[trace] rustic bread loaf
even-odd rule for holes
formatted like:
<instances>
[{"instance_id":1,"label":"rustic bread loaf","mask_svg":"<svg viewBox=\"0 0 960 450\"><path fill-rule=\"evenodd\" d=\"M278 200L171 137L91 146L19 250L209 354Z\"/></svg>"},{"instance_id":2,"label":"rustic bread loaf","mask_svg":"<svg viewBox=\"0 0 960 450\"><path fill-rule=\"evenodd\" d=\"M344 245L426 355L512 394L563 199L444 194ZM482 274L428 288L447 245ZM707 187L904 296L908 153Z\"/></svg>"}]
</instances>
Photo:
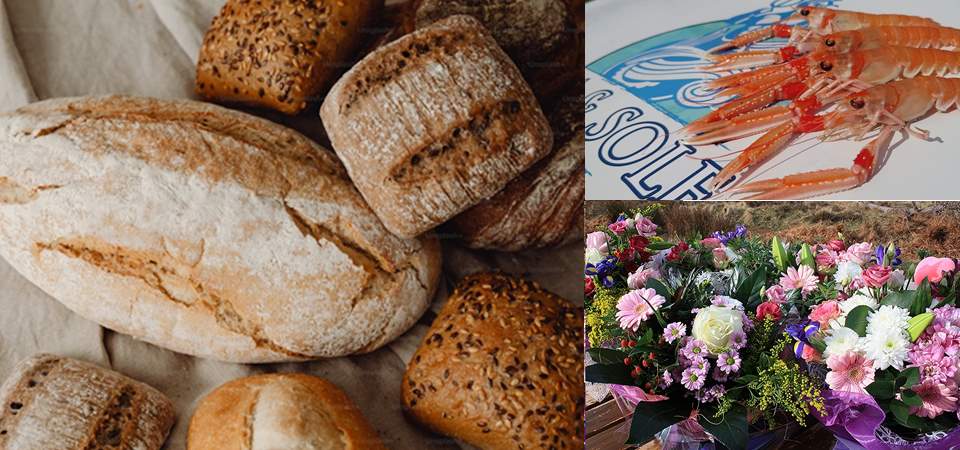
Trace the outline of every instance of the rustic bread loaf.
<instances>
[{"instance_id":1,"label":"rustic bread loaf","mask_svg":"<svg viewBox=\"0 0 960 450\"><path fill-rule=\"evenodd\" d=\"M536 59L550 53L563 43L569 21L566 0L419 0L415 13L416 27L421 28L453 15L463 14L474 17L486 26L500 45L520 64L531 59Z\"/></svg>"},{"instance_id":2,"label":"rustic bread loaf","mask_svg":"<svg viewBox=\"0 0 960 450\"><path fill-rule=\"evenodd\" d=\"M50 355L37 355L19 363L0 389L0 448L8 450L58 449L63 450L110 449L130 449L157 450L161 448L175 420L173 405L162 393L147 385L110 370L77 360Z\"/></svg>"},{"instance_id":3,"label":"rustic bread loaf","mask_svg":"<svg viewBox=\"0 0 960 450\"><path fill-rule=\"evenodd\" d=\"M478 274L466 278L457 287L431 327L407 368L403 382L403 399L409 415L437 432L453 436L483 449L532 448L574 449L583 447L583 314L581 309L529 282L497 274Z\"/></svg>"},{"instance_id":4,"label":"rustic bread loaf","mask_svg":"<svg viewBox=\"0 0 960 450\"><path fill-rule=\"evenodd\" d=\"M376 17L383 5L383 0L316 0L268 1L228 0L205 35L198 60L196 86L197 93L205 98L226 102L238 102L275 109L292 115L304 109L309 101L317 101L323 90L330 86L336 76L347 68L364 38L364 30Z\"/></svg>"},{"instance_id":5,"label":"rustic bread loaf","mask_svg":"<svg viewBox=\"0 0 960 450\"><path fill-rule=\"evenodd\" d=\"M237 379L220 386L201 400L191 420L187 440L187 450L235 450L258 449L271 450L320 449L385 449L377 434L345 393L332 384L318 377L302 374L265 374Z\"/></svg>"},{"instance_id":6,"label":"rustic bread loaf","mask_svg":"<svg viewBox=\"0 0 960 450\"><path fill-rule=\"evenodd\" d=\"M434 227L503 188L506 183L549 152L553 143L550 128L532 93L515 66L497 45L478 21L466 16L454 16L396 40L374 51L353 68L332 88L321 109L321 115L334 149L343 161L357 187L390 231L402 237L415 236Z\"/></svg>"},{"instance_id":7,"label":"rustic bread loaf","mask_svg":"<svg viewBox=\"0 0 960 450\"><path fill-rule=\"evenodd\" d=\"M511 251L559 244L571 237L579 237L583 226L582 213L584 198L584 135L583 92L581 88L577 95L564 97L548 115L554 134L554 151L509 183L504 190L457 216L452 222L469 247Z\"/></svg>"},{"instance_id":8,"label":"rustic bread loaf","mask_svg":"<svg viewBox=\"0 0 960 450\"><path fill-rule=\"evenodd\" d=\"M295 132L262 119L206 103L112 96L39 102L0 117L0 254L27 278L74 311L109 328L179 352L237 362L291 361L372 351L407 330L428 307L439 275L439 245L434 237L406 241L389 234L350 183L334 155Z\"/></svg>"}]
</instances>

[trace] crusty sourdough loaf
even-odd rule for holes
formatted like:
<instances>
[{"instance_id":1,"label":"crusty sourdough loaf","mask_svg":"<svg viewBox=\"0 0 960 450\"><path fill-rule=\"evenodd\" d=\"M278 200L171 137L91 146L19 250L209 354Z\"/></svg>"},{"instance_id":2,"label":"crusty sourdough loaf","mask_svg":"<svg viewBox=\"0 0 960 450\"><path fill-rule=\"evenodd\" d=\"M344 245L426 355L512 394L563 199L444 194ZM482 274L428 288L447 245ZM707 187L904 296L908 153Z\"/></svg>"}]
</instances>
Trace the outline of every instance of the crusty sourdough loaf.
<instances>
[{"instance_id":1,"label":"crusty sourdough loaf","mask_svg":"<svg viewBox=\"0 0 960 450\"><path fill-rule=\"evenodd\" d=\"M42 354L21 361L0 388L0 448L7 450L55 449L59 450L118 449L157 450L161 448L175 420L173 405L165 396L154 388L113 371L74 359Z\"/></svg>"},{"instance_id":2,"label":"crusty sourdough loaf","mask_svg":"<svg viewBox=\"0 0 960 450\"><path fill-rule=\"evenodd\" d=\"M318 101L318 97L352 61L354 53L364 40L364 29L373 22L383 5L383 0L308 0L274 1L228 0L213 21L204 38L197 64L196 92L205 98L226 102L238 102L275 109L288 114L294 114L304 109L309 101Z\"/></svg>"},{"instance_id":3,"label":"crusty sourdough loaf","mask_svg":"<svg viewBox=\"0 0 960 450\"><path fill-rule=\"evenodd\" d=\"M478 274L465 278L450 296L408 366L402 385L403 399L408 414L431 429L485 449L519 448L572 449L583 447L583 314L580 308L530 282L498 274Z\"/></svg>"},{"instance_id":4,"label":"crusty sourdough loaf","mask_svg":"<svg viewBox=\"0 0 960 450\"><path fill-rule=\"evenodd\" d=\"M504 190L457 216L452 223L469 247L511 251L559 244L571 237L579 237L583 226L582 215L584 200L584 135L583 92L581 88L575 95L564 97L548 115L553 130L555 147L552 153L509 183Z\"/></svg>"},{"instance_id":5,"label":"crusty sourdough loaf","mask_svg":"<svg viewBox=\"0 0 960 450\"><path fill-rule=\"evenodd\" d=\"M400 38L372 52L337 82L328 95L321 109L321 116L334 148L360 191L391 232L403 237L415 236L432 228L500 190L510 180L548 153L553 142L550 128L531 91L515 66L497 45L478 21L466 16L455 16Z\"/></svg>"},{"instance_id":6,"label":"crusty sourdough loaf","mask_svg":"<svg viewBox=\"0 0 960 450\"><path fill-rule=\"evenodd\" d=\"M236 362L268 362L330 357L375 350L408 329L427 308L439 276L439 245L434 237L406 241L389 234L353 187L334 155L293 131L267 121L206 103L111 96L44 101L0 117L0 253L24 276L78 314L115 330L179 352Z\"/></svg>"},{"instance_id":7,"label":"crusty sourdough loaf","mask_svg":"<svg viewBox=\"0 0 960 450\"><path fill-rule=\"evenodd\" d=\"M236 379L217 388L201 400L191 419L187 440L187 450L284 450L385 449L377 434L346 394L334 385L318 377L302 374L265 374Z\"/></svg>"},{"instance_id":8,"label":"crusty sourdough loaf","mask_svg":"<svg viewBox=\"0 0 960 450\"><path fill-rule=\"evenodd\" d=\"M540 58L551 53L564 42L566 33L571 19L568 15L566 0L418 0L415 15L416 27L421 28L453 15L463 14L475 17L486 26L500 45L521 65L527 60Z\"/></svg>"}]
</instances>

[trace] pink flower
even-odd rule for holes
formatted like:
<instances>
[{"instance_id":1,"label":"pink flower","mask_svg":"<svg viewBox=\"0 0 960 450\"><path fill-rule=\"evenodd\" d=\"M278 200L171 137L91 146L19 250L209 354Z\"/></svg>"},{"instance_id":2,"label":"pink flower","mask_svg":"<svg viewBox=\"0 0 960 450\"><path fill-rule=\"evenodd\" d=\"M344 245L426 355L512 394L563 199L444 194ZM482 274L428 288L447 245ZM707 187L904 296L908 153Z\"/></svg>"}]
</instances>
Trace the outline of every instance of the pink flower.
<instances>
[{"instance_id":1,"label":"pink flower","mask_svg":"<svg viewBox=\"0 0 960 450\"><path fill-rule=\"evenodd\" d=\"M799 269L789 267L786 274L780 278L780 285L786 290L795 290L799 288L804 296L815 289L819 280L814 273L813 269L805 265L801 265Z\"/></svg>"},{"instance_id":2,"label":"pink flower","mask_svg":"<svg viewBox=\"0 0 960 450\"><path fill-rule=\"evenodd\" d=\"M846 244L841 240L830 240L826 245L827 248L835 252L839 252L844 250L846 248Z\"/></svg>"},{"instance_id":3,"label":"pink flower","mask_svg":"<svg viewBox=\"0 0 960 450\"><path fill-rule=\"evenodd\" d=\"M923 402L922 406L918 408L911 408L911 413L915 414L921 417L933 418L944 412L954 412L957 408L956 386L952 383L944 384L937 383L931 380L927 380L919 385L914 387L913 391L917 393Z\"/></svg>"},{"instance_id":4,"label":"pink flower","mask_svg":"<svg viewBox=\"0 0 960 450\"><path fill-rule=\"evenodd\" d=\"M821 362L821 356L820 352L816 350L813 346L809 345L805 345L803 350L801 356L804 361L811 362Z\"/></svg>"},{"instance_id":5,"label":"pink flower","mask_svg":"<svg viewBox=\"0 0 960 450\"><path fill-rule=\"evenodd\" d=\"M840 260L853 262L861 266L869 261L874 252L874 248L871 244L864 242L854 244L847 248L845 252L841 253L839 258Z\"/></svg>"},{"instance_id":6,"label":"pink flower","mask_svg":"<svg viewBox=\"0 0 960 450\"><path fill-rule=\"evenodd\" d=\"M784 290L782 286L778 285L774 285L769 288L765 291L765 296L766 294L768 300L778 303L782 303L786 301L786 295Z\"/></svg>"},{"instance_id":7,"label":"pink flower","mask_svg":"<svg viewBox=\"0 0 960 450\"><path fill-rule=\"evenodd\" d=\"M706 238L701 240L701 244L706 248L713 249L720 247L723 243L717 238L709 237L711 238Z\"/></svg>"},{"instance_id":8,"label":"pink flower","mask_svg":"<svg viewBox=\"0 0 960 450\"><path fill-rule=\"evenodd\" d=\"M588 296L593 294L595 290L595 286L592 278L590 277L585 277L584 295Z\"/></svg>"},{"instance_id":9,"label":"pink flower","mask_svg":"<svg viewBox=\"0 0 960 450\"><path fill-rule=\"evenodd\" d=\"M702 388L705 382L705 373L695 368L691 367L686 369L682 372L681 383L683 386L689 390L694 391Z\"/></svg>"},{"instance_id":10,"label":"pink flower","mask_svg":"<svg viewBox=\"0 0 960 450\"><path fill-rule=\"evenodd\" d=\"M815 258L816 263L818 267L822 269L827 269L836 265L838 256L837 252L829 249L821 249L817 254Z\"/></svg>"},{"instance_id":11,"label":"pink flower","mask_svg":"<svg viewBox=\"0 0 960 450\"><path fill-rule=\"evenodd\" d=\"M608 226L608 229L615 234L620 235L624 233L627 229L627 225L625 221L619 221L613 223Z\"/></svg>"},{"instance_id":12,"label":"pink flower","mask_svg":"<svg viewBox=\"0 0 960 450\"><path fill-rule=\"evenodd\" d=\"M729 261L729 257L726 251L726 247L720 246L722 247L713 248L712 252L714 259L714 264L718 267L724 267Z\"/></svg>"},{"instance_id":13,"label":"pink flower","mask_svg":"<svg viewBox=\"0 0 960 450\"><path fill-rule=\"evenodd\" d=\"M861 277L867 286L873 288L879 288L884 286L891 276L892 271L891 267L878 265L874 265L862 272Z\"/></svg>"},{"instance_id":14,"label":"pink flower","mask_svg":"<svg viewBox=\"0 0 960 450\"><path fill-rule=\"evenodd\" d=\"M865 387L873 382L874 378L874 374L873 361L865 358L863 355L857 352L848 352L841 354L834 354L827 358L827 365L830 370L826 376L826 381L831 389L840 391L856 393L866 393Z\"/></svg>"},{"instance_id":15,"label":"pink flower","mask_svg":"<svg viewBox=\"0 0 960 450\"><path fill-rule=\"evenodd\" d=\"M956 269L955 262L949 258L927 257L920 261L916 268L914 276L914 281L919 285L925 277L932 284L938 283L943 277L945 272L950 272Z\"/></svg>"},{"instance_id":16,"label":"pink flower","mask_svg":"<svg viewBox=\"0 0 960 450\"><path fill-rule=\"evenodd\" d=\"M643 287L650 278L659 278L660 274L657 270L650 268L646 268L644 269L638 269L636 272L629 274L627 284L630 289L639 289Z\"/></svg>"},{"instance_id":17,"label":"pink flower","mask_svg":"<svg viewBox=\"0 0 960 450\"><path fill-rule=\"evenodd\" d=\"M770 318L774 320L779 320L782 316L780 305L778 303L771 301L767 301L762 303L757 307L756 312L756 316L757 320L765 320L766 318Z\"/></svg>"},{"instance_id":18,"label":"pink flower","mask_svg":"<svg viewBox=\"0 0 960 450\"><path fill-rule=\"evenodd\" d=\"M717 360L717 367L723 372L727 374L732 374L740 369L741 359L736 351L730 350L720 354Z\"/></svg>"},{"instance_id":19,"label":"pink flower","mask_svg":"<svg viewBox=\"0 0 960 450\"><path fill-rule=\"evenodd\" d=\"M839 302L834 300L829 300L813 307L809 315L810 320L816 321L821 325L821 329L826 329L831 321L840 317L841 313Z\"/></svg>"},{"instance_id":20,"label":"pink flower","mask_svg":"<svg viewBox=\"0 0 960 450\"><path fill-rule=\"evenodd\" d=\"M600 254L604 255L608 255L608 235L604 232L599 231L597 232L589 233L586 237L586 247L598 250Z\"/></svg>"},{"instance_id":21,"label":"pink flower","mask_svg":"<svg viewBox=\"0 0 960 450\"><path fill-rule=\"evenodd\" d=\"M648 289L640 289L631 291L620 298L617 304L618 311L616 317L620 322L621 327L626 330L630 330L634 331L638 330L642 322L646 321L649 317L653 315L655 310L665 303L665 298L657 294L655 290L647 288Z\"/></svg>"},{"instance_id":22,"label":"pink flower","mask_svg":"<svg viewBox=\"0 0 960 450\"><path fill-rule=\"evenodd\" d=\"M658 226L649 219L638 214L635 218L635 226L638 233L639 234L646 237L651 237L656 235L656 231Z\"/></svg>"}]
</instances>

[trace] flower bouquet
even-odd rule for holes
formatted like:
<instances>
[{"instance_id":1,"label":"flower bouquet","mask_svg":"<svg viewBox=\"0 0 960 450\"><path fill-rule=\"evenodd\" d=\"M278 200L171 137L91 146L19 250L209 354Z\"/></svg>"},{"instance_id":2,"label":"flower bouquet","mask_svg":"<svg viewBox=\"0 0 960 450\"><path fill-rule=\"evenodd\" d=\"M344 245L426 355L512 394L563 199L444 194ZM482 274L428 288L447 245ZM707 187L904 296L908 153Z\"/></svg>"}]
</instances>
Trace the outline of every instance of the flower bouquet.
<instances>
[{"instance_id":1,"label":"flower bouquet","mask_svg":"<svg viewBox=\"0 0 960 450\"><path fill-rule=\"evenodd\" d=\"M780 287L765 289L779 280L770 245L748 238L745 227L671 244L656 235L657 226L648 218L650 210L621 214L607 228L587 235L585 272L586 322L593 365L586 367L586 381L613 384L612 390L632 400L635 408L627 443L640 444L660 434L665 447L699 447L701 442L716 441L731 449L747 448L752 441L765 438L763 432L787 423L805 423L811 410L825 414L819 381L790 356L795 339L782 331L783 305L790 294Z\"/></svg>"},{"instance_id":2,"label":"flower bouquet","mask_svg":"<svg viewBox=\"0 0 960 450\"><path fill-rule=\"evenodd\" d=\"M914 265L902 265L899 248L860 243L847 246L838 240L813 247L814 258L801 258L789 269L806 274L802 280L784 280L782 287L801 299L794 304L803 312L802 322L786 325L799 350L795 354L821 375L827 388L823 390L824 408L815 414L849 448L883 449L894 448L950 448L960 444L957 383L960 358L960 310L956 307L960 282L955 259L927 257Z\"/></svg>"}]
</instances>

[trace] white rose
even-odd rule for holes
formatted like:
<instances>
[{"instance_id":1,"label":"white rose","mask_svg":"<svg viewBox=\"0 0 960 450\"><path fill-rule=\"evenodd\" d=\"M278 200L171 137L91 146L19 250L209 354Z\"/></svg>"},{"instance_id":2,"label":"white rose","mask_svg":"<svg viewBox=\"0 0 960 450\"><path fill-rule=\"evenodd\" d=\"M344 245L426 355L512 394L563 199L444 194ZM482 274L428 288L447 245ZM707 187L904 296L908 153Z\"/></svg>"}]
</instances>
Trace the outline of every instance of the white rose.
<instances>
[{"instance_id":1,"label":"white rose","mask_svg":"<svg viewBox=\"0 0 960 450\"><path fill-rule=\"evenodd\" d=\"M604 255L596 248L588 248L585 252L585 259L586 263L595 265L604 259Z\"/></svg>"},{"instance_id":2,"label":"white rose","mask_svg":"<svg viewBox=\"0 0 960 450\"><path fill-rule=\"evenodd\" d=\"M729 339L731 334L738 331L742 331L743 323L743 315L733 308L720 306L710 306L705 308L701 308L694 319L691 336L705 343L709 352L714 355L721 353L729 348Z\"/></svg>"},{"instance_id":3,"label":"white rose","mask_svg":"<svg viewBox=\"0 0 960 450\"><path fill-rule=\"evenodd\" d=\"M837 282L845 286L850 284L855 279L861 275L863 269L858 264L848 261L837 264L837 271L834 276Z\"/></svg>"}]
</instances>

